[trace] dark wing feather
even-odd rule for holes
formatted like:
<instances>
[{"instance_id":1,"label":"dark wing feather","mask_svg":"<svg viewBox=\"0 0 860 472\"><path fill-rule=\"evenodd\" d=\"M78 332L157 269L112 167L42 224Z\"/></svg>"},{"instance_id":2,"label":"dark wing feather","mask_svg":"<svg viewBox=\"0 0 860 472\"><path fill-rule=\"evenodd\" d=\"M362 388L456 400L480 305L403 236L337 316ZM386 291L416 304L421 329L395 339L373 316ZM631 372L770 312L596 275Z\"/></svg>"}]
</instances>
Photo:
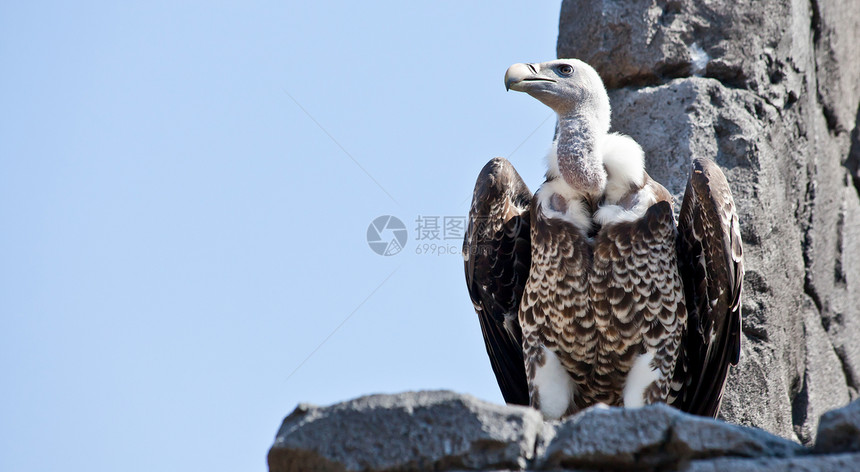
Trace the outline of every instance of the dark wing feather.
<instances>
[{"instance_id":1,"label":"dark wing feather","mask_svg":"<svg viewBox=\"0 0 860 472\"><path fill-rule=\"evenodd\" d=\"M532 194L509 162L502 158L494 158L483 168L476 183L464 245L465 272L468 289L480 322L487 351L500 388L507 403L529 405L529 399L522 347L522 334L518 319L518 309L530 268L530 218L528 210Z\"/></svg>"},{"instance_id":2,"label":"dark wing feather","mask_svg":"<svg viewBox=\"0 0 860 472\"><path fill-rule=\"evenodd\" d=\"M739 360L741 323L740 301L743 275L742 249L738 221L732 196L725 176L716 164L707 159L695 159L680 213L677 248L679 269L684 284L688 319L683 352L674 377L672 404L682 410L698 415L715 417L719 409L730 363L735 366Z\"/></svg>"}]
</instances>

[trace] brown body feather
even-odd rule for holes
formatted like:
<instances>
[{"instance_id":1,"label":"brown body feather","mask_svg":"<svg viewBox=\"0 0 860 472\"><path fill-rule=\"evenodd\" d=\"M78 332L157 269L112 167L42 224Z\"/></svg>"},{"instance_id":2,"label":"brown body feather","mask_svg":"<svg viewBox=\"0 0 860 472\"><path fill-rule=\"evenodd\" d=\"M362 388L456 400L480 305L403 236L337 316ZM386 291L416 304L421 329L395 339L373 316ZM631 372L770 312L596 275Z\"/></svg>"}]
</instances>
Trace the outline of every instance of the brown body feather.
<instances>
[{"instance_id":1,"label":"brown body feather","mask_svg":"<svg viewBox=\"0 0 860 472\"><path fill-rule=\"evenodd\" d=\"M554 351L575 382L576 388L575 403L577 408L583 408L598 402L610 405L622 405L622 393L627 375L637 356L648 350L656 351L655 362L659 362L660 379L646 395L647 403L666 399L686 318L681 282L675 262L675 225L667 192L662 191L663 199L648 210L643 218L635 221L615 223L599 229L592 238L565 220L546 218L538 202L532 204L532 264L519 315L523 331L527 374L532 378L542 359L540 349L542 345Z\"/></svg>"},{"instance_id":2,"label":"brown body feather","mask_svg":"<svg viewBox=\"0 0 860 472\"><path fill-rule=\"evenodd\" d=\"M688 412L713 417L717 414L729 366L738 362L740 347L740 297L743 274L742 253L737 217L725 177L711 161L696 159L676 229L670 206L671 197L659 184L647 178L658 200L640 220L612 224L587 234L562 219L547 218L509 162L497 158L486 166L476 187L464 252L470 253L466 261L467 281L480 322L492 366L507 403L529 404L528 372L545 360L537 346L544 345L556 352L576 384L575 405L569 413L598 402L621 406L624 382L636 357L649 348L657 351L653 367L659 367L660 379L646 394L646 402L664 401ZM518 324L510 324L511 313L518 313Z\"/></svg>"}]
</instances>

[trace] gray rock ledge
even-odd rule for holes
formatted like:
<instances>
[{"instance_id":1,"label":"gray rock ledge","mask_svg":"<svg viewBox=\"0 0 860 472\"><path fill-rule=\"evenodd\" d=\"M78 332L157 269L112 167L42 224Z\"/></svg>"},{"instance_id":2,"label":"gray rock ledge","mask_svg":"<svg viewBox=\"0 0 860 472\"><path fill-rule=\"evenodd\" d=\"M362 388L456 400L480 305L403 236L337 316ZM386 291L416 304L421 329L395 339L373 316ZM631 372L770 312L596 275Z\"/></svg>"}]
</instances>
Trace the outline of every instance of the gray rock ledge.
<instances>
[{"instance_id":1,"label":"gray rock ledge","mask_svg":"<svg viewBox=\"0 0 860 472\"><path fill-rule=\"evenodd\" d=\"M269 471L349 471L576 470L747 471L806 470L841 471L860 470L860 401L825 414L820 423L816 446L808 448L762 430L689 415L662 404L636 409L593 407L560 422L543 422L538 412L529 408L498 405L448 391L425 391L388 395L371 395L325 407L301 404L284 421L268 454Z\"/></svg>"}]
</instances>

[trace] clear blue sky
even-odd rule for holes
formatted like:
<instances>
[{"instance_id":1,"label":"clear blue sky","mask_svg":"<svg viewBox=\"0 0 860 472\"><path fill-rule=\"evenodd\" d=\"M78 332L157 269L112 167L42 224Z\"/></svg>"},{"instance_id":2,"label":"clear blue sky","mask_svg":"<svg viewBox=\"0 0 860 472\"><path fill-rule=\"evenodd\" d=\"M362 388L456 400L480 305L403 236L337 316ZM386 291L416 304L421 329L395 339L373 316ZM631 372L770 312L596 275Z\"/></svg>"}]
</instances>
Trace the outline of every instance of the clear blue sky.
<instances>
[{"instance_id":1,"label":"clear blue sky","mask_svg":"<svg viewBox=\"0 0 860 472\"><path fill-rule=\"evenodd\" d=\"M265 455L283 418L300 402L328 404L364 394L422 389L450 389L501 402L464 282L459 240L415 241L418 216L465 216L477 172L493 156L509 156L533 189L539 185L554 123L547 108L524 94L504 92L503 75L510 63L554 59L559 6L558 2L284 2L137 2L30 2L0 4L0 405L0 471L112 471L265 470ZM365 239L369 222L386 213L405 221L410 239L402 253L387 258L370 251ZM453 254L415 254L422 242L438 244Z\"/></svg>"}]
</instances>

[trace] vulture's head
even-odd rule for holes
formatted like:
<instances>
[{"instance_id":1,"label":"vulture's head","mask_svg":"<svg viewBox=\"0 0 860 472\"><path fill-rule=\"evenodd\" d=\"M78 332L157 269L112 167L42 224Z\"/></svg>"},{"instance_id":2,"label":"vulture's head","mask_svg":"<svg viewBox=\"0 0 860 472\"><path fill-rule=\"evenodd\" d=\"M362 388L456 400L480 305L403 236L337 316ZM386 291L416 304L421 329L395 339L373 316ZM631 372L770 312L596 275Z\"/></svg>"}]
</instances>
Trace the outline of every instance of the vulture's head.
<instances>
[{"instance_id":1,"label":"vulture's head","mask_svg":"<svg viewBox=\"0 0 860 472\"><path fill-rule=\"evenodd\" d=\"M547 62L526 64L520 63L512 65L505 74L505 85L508 90L525 92L544 103L561 116L572 114L585 114L595 117L608 131L610 110L609 99L602 81L597 72L585 62L575 59L561 59Z\"/></svg>"}]
</instances>

